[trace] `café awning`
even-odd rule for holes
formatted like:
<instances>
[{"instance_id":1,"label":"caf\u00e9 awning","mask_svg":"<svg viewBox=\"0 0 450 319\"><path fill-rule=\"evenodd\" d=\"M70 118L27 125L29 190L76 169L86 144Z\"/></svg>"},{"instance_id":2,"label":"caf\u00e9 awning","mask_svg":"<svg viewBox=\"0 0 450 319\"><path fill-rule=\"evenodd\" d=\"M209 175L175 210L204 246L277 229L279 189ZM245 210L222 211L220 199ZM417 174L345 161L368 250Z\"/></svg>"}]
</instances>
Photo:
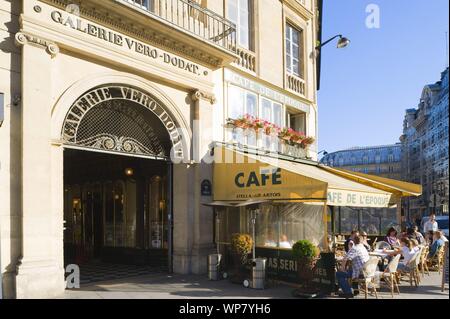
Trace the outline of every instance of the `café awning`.
<instances>
[{"instance_id":1,"label":"caf\u00e9 awning","mask_svg":"<svg viewBox=\"0 0 450 319\"><path fill-rule=\"evenodd\" d=\"M350 171L343 169L325 166L320 166L323 168L335 174L343 177L369 186L387 191L401 197L406 196L420 196L422 193L422 186L417 184L396 180L378 176L356 172Z\"/></svg>"},{"instance_id":2,"label":"caf\u00e9 awning","mask_svg":"<svg viewBox=\"0 0 450 319\"><path fill-rule=\"evenodd\" d=\"M336 206L367 207L389 207L391 203L391 192L375 188L340 176L325 169L315 162L309 161L298 162L264 155L245 153L239 150L234 150L224 147L219 147L215 149L214 178L214 201L231 202L253 200L291 201L320 202Z\"/></svg>"}]
</instances>

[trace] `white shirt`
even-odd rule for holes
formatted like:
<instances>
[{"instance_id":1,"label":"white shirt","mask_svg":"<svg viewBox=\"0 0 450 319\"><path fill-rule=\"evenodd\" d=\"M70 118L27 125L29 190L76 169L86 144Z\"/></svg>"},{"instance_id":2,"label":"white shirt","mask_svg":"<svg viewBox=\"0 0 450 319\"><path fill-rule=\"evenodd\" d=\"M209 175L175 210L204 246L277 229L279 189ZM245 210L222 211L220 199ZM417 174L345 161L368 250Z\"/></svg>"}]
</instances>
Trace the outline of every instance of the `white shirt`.
<instances>
[{"instance_id":1,"label":"white shirt","mask_svg":"<svg viewBox=\"0 0 450 319\"><path fill-rule=\"evenodd\" d=\"M282 248L292 248L291 244L287 241L280 241L279 243L279 247Z\"/></svg>"},{"instance_id":2,"label":"white shirt","mask_svg":"<svg viewBox=\"0 0 450 319\"><path fill-rule=\"evenodd\" d=\"M429 219L426 223L425 221L424 227L424 231L425 233L430 231L434 231L433 232L438 230L438 223L436 221L432 222Z\"/></svg>"},{"instance_id":3,"label":"white shirt","mask_svg":"<svg viewBox=\"0 0 450 319\"><path fill-rule=\"evenodd\" d=\"M407 265L411 259L416 253L415 249L410 250L407 246L403 246L401 250L401 255L405 258L402 261L403 264Z\"/></svg>"}]
</instances>

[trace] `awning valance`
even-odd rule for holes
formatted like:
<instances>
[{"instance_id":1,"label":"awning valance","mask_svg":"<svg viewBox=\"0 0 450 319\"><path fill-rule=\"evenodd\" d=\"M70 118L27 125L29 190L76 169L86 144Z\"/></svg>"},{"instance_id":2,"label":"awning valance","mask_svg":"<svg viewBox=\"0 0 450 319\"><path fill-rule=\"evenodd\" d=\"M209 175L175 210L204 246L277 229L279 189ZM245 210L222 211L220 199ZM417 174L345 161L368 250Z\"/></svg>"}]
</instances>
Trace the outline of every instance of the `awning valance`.
<instances>
[{"instance_id":1,"label":"awning valance","mask_svg":"<svg viewBox=\"0 0 450 319\"><path fill-rule=\"evenodd\" d=\"M376 188L381 189L394 194L400 197L409 196L420 196L422 193L422 186L417 184L396 180L378 176L356 172L350 171L343 169L325 166L320 166L323 168L335 174L343 177L357 182L363 184Z\"/></svg>"},{"instance_id":2,"label":"awning valance","mask_svg":"<svg viewBox=\"0 0 450 319\"><path fill-rule=\"evenodd\" d=\"M360 207L388 207L391 202L391 193L334 174L323 168L315 162L298 162L267 156L245 153L238 150L232 150L225 147L217 147L215 151L214 176L214 201L228 201L233 202L251 200L297 201L312 202L324 202L330 205Z\"/></svg>"}]
</instances>

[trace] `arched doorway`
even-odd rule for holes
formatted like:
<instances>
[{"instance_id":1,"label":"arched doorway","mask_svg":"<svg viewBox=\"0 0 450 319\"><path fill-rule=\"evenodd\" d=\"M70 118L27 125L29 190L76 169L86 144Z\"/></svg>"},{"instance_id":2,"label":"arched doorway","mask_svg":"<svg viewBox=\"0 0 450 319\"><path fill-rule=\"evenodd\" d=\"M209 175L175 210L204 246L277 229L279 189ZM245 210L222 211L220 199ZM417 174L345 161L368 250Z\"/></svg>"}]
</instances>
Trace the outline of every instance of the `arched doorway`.
<instances>
[{"instance_id":1,"label":"arched doorway","mask_svg":"<svg viewBox=\"0 0 450 319\"><path fill-rule=\"evenodd\" d=\"M170 270L172 241L171 209L172 205L171 182L171 159L183 157L185 151L181 132L169 109L153 96L135 87L113 84L95 87L81 95L70 108L64 120L61 133L64 149L64 218L65 222L64 241L65 263L73 263L82 264L97 261L124 264L159 266Z\"/></svg>"}]
</instances>

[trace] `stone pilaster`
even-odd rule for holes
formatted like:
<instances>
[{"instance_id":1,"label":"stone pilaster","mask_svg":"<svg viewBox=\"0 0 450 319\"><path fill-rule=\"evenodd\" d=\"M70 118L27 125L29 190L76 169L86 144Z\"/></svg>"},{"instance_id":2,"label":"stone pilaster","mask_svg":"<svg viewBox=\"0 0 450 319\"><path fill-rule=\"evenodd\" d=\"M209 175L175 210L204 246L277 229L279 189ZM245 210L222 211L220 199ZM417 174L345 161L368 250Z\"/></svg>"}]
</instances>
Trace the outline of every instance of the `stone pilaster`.
<instances>
[{"instance_id":1,"label":"stone pilaster","mask_svg":"<svg viewBox=\"0 0 450 319\"><path fill-rule=\"evenodd\" d=\"M210 145L212 141L213 106L216 101L214 95L203 92L197 91L191 96L194 102L193 145L193 157L195 162L193 183L194 195L194 212L193 235L192 260L192 272L196 274L204 274L207 270L207 256L214 251L213 240L213 208L201 204L212 201L212 196L206 196L201 194L201 187L202 181L207 180L212 181L212 167L210 149Z\"/></svg>"},{"instance_id":2,"label":"stone pilaster","mask_svg":"<svg viewBox=\"0 0 450 319\"><path fill-rule=\"evenodd\" d=\"M22 46L22 195L22 247L21 258L17 265L16 286L17 298L49 298L64 292L64 278L62 240L63 225L62 212L63 198L62 194L63 164L61 146L51 145L49 128L51 119L52 94L51 90L52 80L52 60L58 54L58 47L53 43L26 33L17 33L16 38L16 43Z\"/></svg>"}]
</instances>

